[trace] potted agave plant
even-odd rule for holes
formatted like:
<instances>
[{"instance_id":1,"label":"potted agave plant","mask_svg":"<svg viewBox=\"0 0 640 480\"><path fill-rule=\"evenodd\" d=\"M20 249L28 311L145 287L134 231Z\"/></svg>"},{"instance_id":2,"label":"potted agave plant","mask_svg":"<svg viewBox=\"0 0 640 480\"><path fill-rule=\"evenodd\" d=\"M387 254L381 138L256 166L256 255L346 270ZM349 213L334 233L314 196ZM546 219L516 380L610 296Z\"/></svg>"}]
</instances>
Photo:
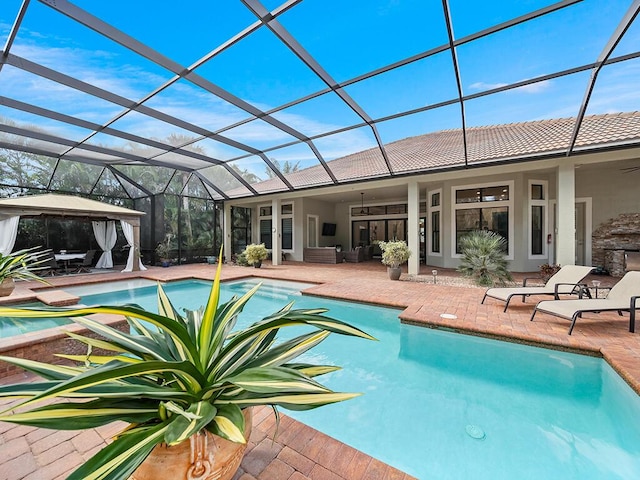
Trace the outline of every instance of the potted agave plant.
<instances>
[{"instance_id":1,"label":"potted agave plant","mask_svg":"<svg viewBox=\"0 0 640 480\"><path fill-rule=\"evenodd\" d=\"M35 280L48 283L39 276L37 272L47 267L44 265L47 261L47 251L38 251L40 247L19 250L5 255L0 253L0 296L7 296L11 294L15 287L14 280Z\"/></svg>"},{"instance_id":2,"label":"potted agave plant","mask_svg":"<svg viewBox=\"0 0 640 480\"><path fill-rule=\"evenodd\" d=\"M399 240L394 240L386 242L382 241L378 243L382 253L382 263L388 266L388 274L390 279L395 280L399 280L401 273L401 265L409 260L411 253L405 241Z\"/></svg>"},{"instance_id":3,"label":"potted agave plant","mask_svg":"<svg viewBox=\"0 0 640 480\"><path fill-rule=\"evenodd\" d=\"M325 309L293 309L293 302L244 329L233 331L238 316L259 286L224 303L220 303L220 277L222 265L220 260L206 307L180 315L159 284L158 289L159 314L133 306L100 306L36 309L0 308L0 316L39 318L65 316L101 335L102 340L69 333L74 338L90 347L86 356L59 355L73 362L75 366L63 366L10 357L0 359L40 375L44 380L33 383L8 385L0 388L0 397L23 400L0 414L0 421L54 429L80 429L97 427L119 419L130 424L113 441L71 474L68 480L151 480L190 478L184 470L191 469L192 478L229 480L239 466L250 431L251 407L264 405L300 410L309 409L349 399L360 394L334 392L313 378L334 371L340 367L294 362L297 357L320 343L331 333L373 339L368 334L344 322L324 316ZM123 333L86 316L95 313L121 314L127 318L132 333ZM310 331L277 343L277 332L288 326L308 326ZM103 356L92 353L93 347L109 353ZM42 406L38 402L59 399L57 403Z\"/></svg>"}]
</instances>

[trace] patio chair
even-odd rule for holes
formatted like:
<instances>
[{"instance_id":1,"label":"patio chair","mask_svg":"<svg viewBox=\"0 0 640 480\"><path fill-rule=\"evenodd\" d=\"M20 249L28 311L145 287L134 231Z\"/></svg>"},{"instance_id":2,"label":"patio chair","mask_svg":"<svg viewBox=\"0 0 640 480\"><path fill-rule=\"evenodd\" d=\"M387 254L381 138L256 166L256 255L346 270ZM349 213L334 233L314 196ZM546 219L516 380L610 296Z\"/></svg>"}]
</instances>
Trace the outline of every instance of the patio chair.
<instances>
[{"instance_id":1,"label":"patio chair","mask_svg":"<svg viewBox=\"0 0 640 480\"><path fill-rule=\"evenodd\" d=\"M88 250L85 255L82 261L74 272L75 273L91 273L91 268L93 264L93 260L95 255L96 250Z\"/></svg>"},{"instance_id":2,"label":"patio chair","mask_svg":"<svg viewBox=\"0 0 640 480\"><path fill-rule=\"evenodd\" d=\"M556 300L560 299L559 294L576 294L581 295L582 291L588 294L588 290L585 284L580 283L591 271L593 267L588 266L566 265L548 279L544 286L527 286L527 281L532 278L524 278L522 287L489 288L485 293L481 303L484 304L485 299L488 297L506 302L503 312L505 313L513 296L521 296L524 304L526 297L534 295L553 295Z\"/></svg>"},{"instance_id":3,"label":"patio chair","mask_svg":"<svg viewBox=\"0 0 640 480\"><path fill-rule=\"evenodd\" d=\"M39 275L44 276L53 276L57 275L62 274L63 268L57 261L54 252L48 249L47 254L48 258L47 258L45 263L42 264L42 269Z\"/></svg>"},{"instance_id":4,"label":"patio chair","mask_svg":"<svg viewBox=\"0 0 640 480\"><path fill-rule=\"evenodd\" d=\"M637 301L640 297L640 271L632 271L626 273L623 278L611 288L606 298L602 299L586 299L542 301L537 304L530 318L532 322L537 312L541 312L571 320L571 325L567 334L571 334L577 319L587 312L596 313L607 311L618 311L620 316L624 312L630 312L629 330L632 334L635 330L635 312L639 305Z\"/></svg>"},{"instance_id":5,"label":"patio chair","mask_svg":"<svg viewBox=\"0 0 640 480\"><path fill-rule=\"evenodd\" d=\"M345 252L344 255L344 259L346 262L357 263L362 262L364 259L364 252L363 247L359 246L349 252Z\"/></svg>"}]
</instances>

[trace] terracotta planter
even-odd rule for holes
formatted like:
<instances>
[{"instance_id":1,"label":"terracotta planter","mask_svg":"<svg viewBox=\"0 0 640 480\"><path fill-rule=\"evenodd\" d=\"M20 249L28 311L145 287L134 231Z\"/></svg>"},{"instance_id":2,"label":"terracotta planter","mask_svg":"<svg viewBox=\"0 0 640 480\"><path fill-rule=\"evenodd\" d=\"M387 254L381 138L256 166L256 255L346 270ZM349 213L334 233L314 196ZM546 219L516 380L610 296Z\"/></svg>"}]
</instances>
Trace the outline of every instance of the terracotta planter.
<instances>
[{"instance_id":1,"label":"terracotta planter","mask_svg":"<svg viewBox=\"0 0 640 480\"><path fill-rule=\"evenodd\" d=\"M13 279L11 278L7 278L1 282L0 283L0 296L9 296L13 291L15 287L15 284Z\"/></svg>"},{"instance_id":2,"label":"terracotta planter","mask_svg":"<svg viewBox=\"0 0 640 480\"><path fill-rule=\"evenodd\" d=\"M399 279L401 275L402 271L401 267L388 267L388 274L390 279L393 280L399 280Z\"/></svg>"},{"instance_id":3,"label":"terracotta planter","mask_svg":"<svg viewBox=\"0 0 640 480\"><path fill-rule=\"evenodd\" d=\"M129 479L133 480L231 480L239 467L248 444L241 444L229 441L206 431L170 448L163 444L156 446L149 456L138 468ZM251 409L244 409L245 424L244 435L248 441L252 426L252 418Z\"/></svg>"}]
</instances>

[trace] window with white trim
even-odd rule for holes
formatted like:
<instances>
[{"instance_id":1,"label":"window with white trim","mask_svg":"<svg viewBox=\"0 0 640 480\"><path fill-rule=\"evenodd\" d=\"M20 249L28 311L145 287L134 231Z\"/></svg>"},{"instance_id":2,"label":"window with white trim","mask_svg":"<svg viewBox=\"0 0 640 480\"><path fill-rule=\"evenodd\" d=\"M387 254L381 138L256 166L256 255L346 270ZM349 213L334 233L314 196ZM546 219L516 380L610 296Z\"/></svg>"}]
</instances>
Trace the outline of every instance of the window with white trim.
<instances>
[{"instance_id":1,"label":"window with white trim","mask_svg":"<svg viewBox=\"0 0 640 480\"><path fill-rule=\"evenodd\" d=\"M548 210L547 189L548 181L529 180L528 185L529 215L528 227L529 233L529 250L529 258L542 258L546 256L546 244L545 237L547 229L547 214Z\"/></svg>"},{"instance_id":2,"label":"window with white trim","mask_svg":"<svg viewBox=\"0 0 640 480\"><path fill-rule=\"evenodd\" d=\"M442 242L442 189L431 191L428 195L429 229L429 241L428 250L430 255L442 256L441 246Z\"/></svg>"},{"instance_id":3,"label":"window with white trim","mask_svg":"<svg viewBox=\"0 0 640 480\"><path fill-rule=\"evenodd\" d=\"M281 204L281 248L284 250L293 250L293 203L287 204ZM272 206L259 206L259 221L260 243L264 243L266 248L272 249Z\"/></svg>"},{"instance_id":4,"label":"window with white trim","mask_svg":"<svg viewBox=\"0 0 640 480\"><path fill-rule=\"evenodd\" d=\"M499 234L507 241L507 255L511 258L511 251L513 224L512 216L513 208L513 181L480 185L472 187L467 186L461 187L452 187L453 232L452 247L456 255L461 255L460 239L465 235L475 230L488 230Z\"/></svg>"}]
</instances>

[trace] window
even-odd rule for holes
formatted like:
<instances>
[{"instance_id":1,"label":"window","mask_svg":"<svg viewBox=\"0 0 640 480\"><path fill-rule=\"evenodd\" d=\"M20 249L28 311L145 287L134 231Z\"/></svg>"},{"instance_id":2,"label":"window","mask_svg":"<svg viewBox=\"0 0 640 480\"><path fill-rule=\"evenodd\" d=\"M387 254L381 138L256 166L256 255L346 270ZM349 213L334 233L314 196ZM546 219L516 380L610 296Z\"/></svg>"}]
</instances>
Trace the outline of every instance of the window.
<instances>
[{"instance_id":1,"label":"window","mask_svg":"<svg viewBox=\"0 0 640 480\"><path fill-rule=\"evenodd\" d=\"M474 230L486 230L494 232L502 236L506 241L506 255L511 256L512 221L511 214L513 210L513 201L510 194L513 189L513 181L506 184L489 185L482 185L472 188L452 188L454 228L452 243L452 249L458 256L462 253L460 247L460 239L465 235Z\"/></svg>"},{"instance_id":2,"label":"window","mask_svg":"<svg viewBox=\"0 0 640 480\"><path fill-rule=\"evenodd\" d=\"M293 250L293 203L282 204L280 210L282 215L281 220L281 248L284 250ZM260 243L264 243L267 249L273 248L272 239L272 232L273 228L272 217L272 207L268 206L259 206L260 218L259 224L260 236Z\"/></svg>"},{"instance_id":3,"label":"window","mask_svg":"<svg viewBox=\"0 0 640 480\"><path fill-rule=\"evenodd\" d=\"M509 235L508 233L509 215L509 211L508 207L490 207L488 208L482 208L460 209L456 210L456 253L461 255L460 244L460 238L469 233L475 230L488 230L499 234L507 240L507 252Z\"/></svg>"},{"instance_id":4,"label":"window","mask_svg":"<svg viewBox=\"0 0 640 480\"><path fill-rule=\"evenodd\" d=\"M287 218L282 218L281 225L282 223L282 234L281 245L282 249L289 250L293 249L293 220L292 216Z\"/></svg>"},{"instance_id":5,"label":"window","mask_svg":"<svg viewBox=\"0 0 640 480\"><path fill-rule=\"evenodd\" d=\"M496 186L479 188L456 190L456 204L473 203L487 202L504 201L509 200L509 186L505 185Z\"/></svg>"},{"instance_id":6,"label":"window","mask_svg":"<svg viewBox=\"0 0 640 480\"><path fill-rule=\"evenodd\" d=\"M440 253L440 211L432 211L431 216L431 223L432 227L431 236L431 253Z\"/></svg>"},{"instance_id":7,"label":"window","mask_svg":"<svg viewBox=\"0 0 640 480\"><path fill-rule=\"evenodd\" d=\"M441 224L442 220L441 211L441 203L442 191L441 189L428 193L429 215L429 227L430 231L428 251L430 255L440 256L442 254L441 247Z\"/></svg>"},{"instance_id":8,"label":"window","mask_svg":"<svg viewBox=\"0 0 640 480\"><path fill-rule=\"evenodd\" d=\"M260 243L264 243L267 250L272 248L272 219L260 219Z\"/></svg>"},{"instance_id":9,"label":"window","mask_svg":"<svg viewBox=\"0 0 640 480\"><path fill-rule=\"evenodd\" d=\"M547 202L546 197L547 185L547 181L529 181L529 257L534 258L538 257L542 258L546 255L545 240L547 220Z\"/></svg>"}]
</instances>

